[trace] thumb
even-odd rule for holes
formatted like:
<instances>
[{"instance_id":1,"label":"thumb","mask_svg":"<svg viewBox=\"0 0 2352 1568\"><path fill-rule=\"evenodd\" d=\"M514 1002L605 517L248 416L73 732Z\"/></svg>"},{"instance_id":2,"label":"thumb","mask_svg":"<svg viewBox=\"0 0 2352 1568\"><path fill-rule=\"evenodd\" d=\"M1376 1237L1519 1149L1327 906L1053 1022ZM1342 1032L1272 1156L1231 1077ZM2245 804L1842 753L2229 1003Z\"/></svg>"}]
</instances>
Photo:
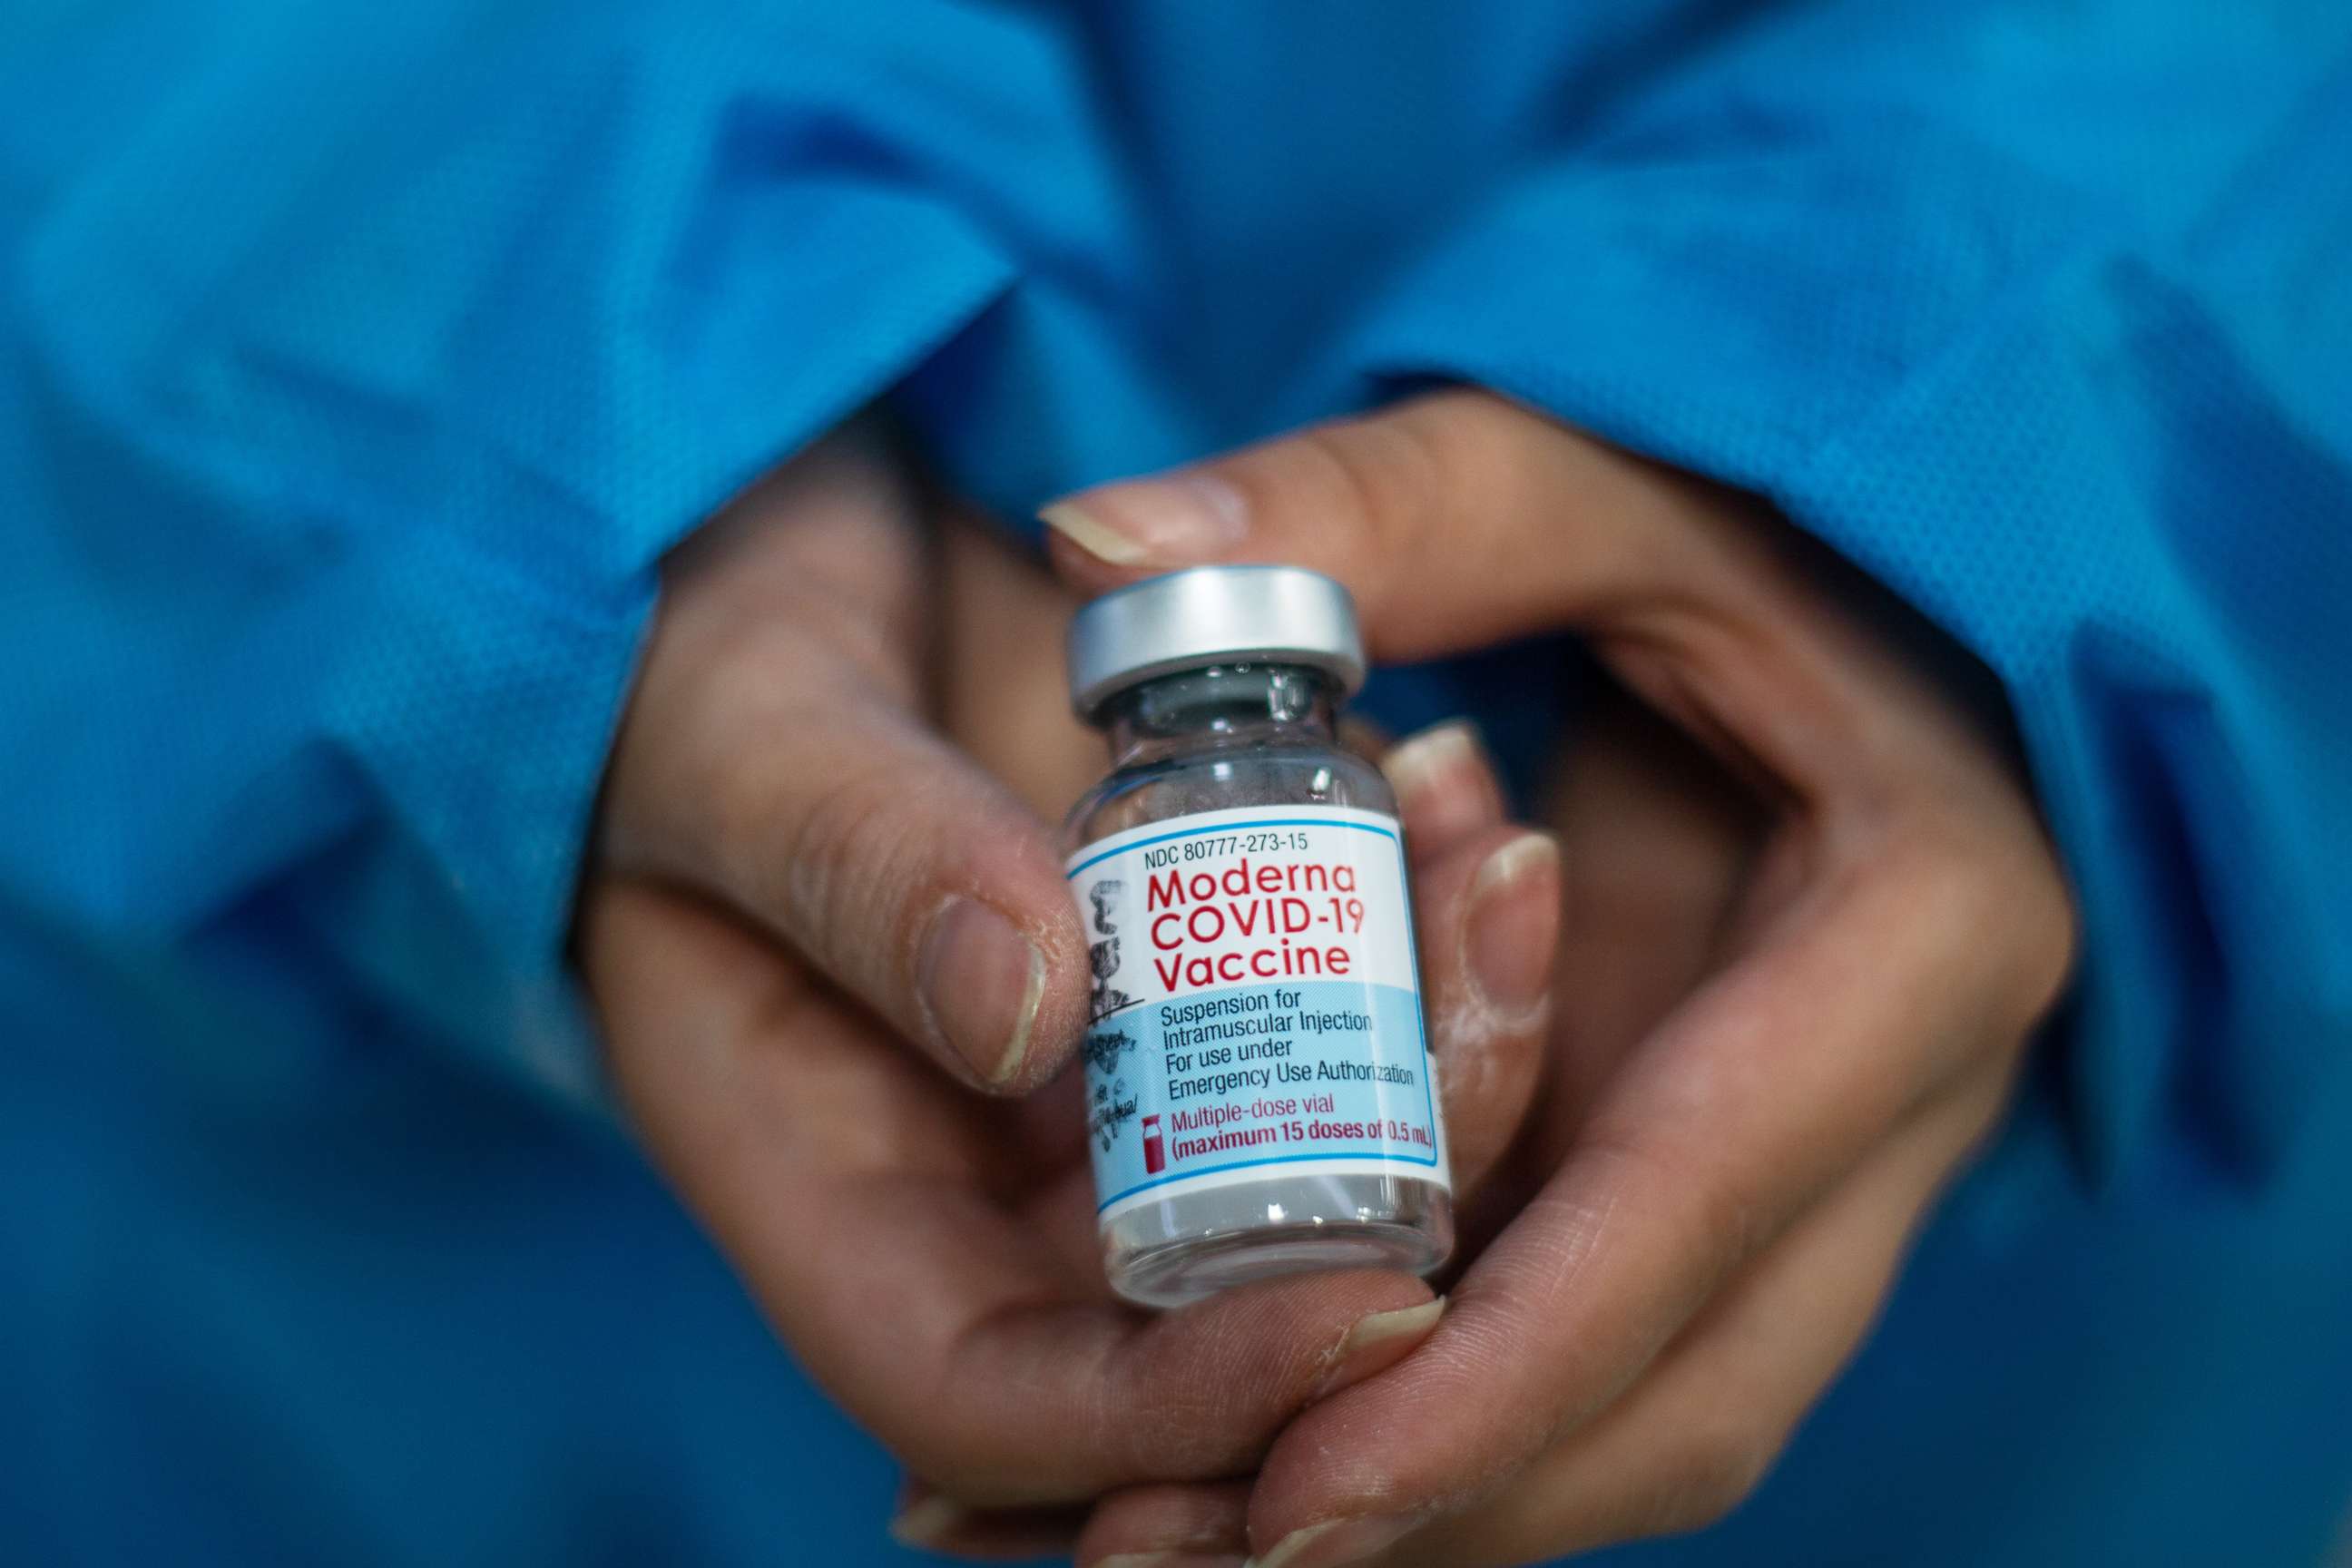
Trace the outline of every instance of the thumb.
<instances>
[{"instance_id":1,"label":"thumb","mask_svg":"<svg viewBox=\"0 0 2352 1568\"><path fill-rule=\"evenodd\" d=\"M707 797L715 810L677 812L667 847L678 868L779 934L824 974L968 1083L993 1092L1022 1092L1048 1079L1068 1057L1085 1024L1088 984L1087 950L1046 825L913 714L877 702L804 713L793 744L713 760L736 774Z\"/></svg>"},{"instance_id":2,"label":"thumb","mask_svg":"<svg viewBox=\"0 0 2352 1568\"><path fill-rule=\"evenodd\" d=\"M1767 774L1807 795L1876 777L1925 752L1916 733L1885 721L1910 679L1822 595L1817 565L1797 552L1792 531L1758 526L1766 514L1755 500L1613 448L1486 392L1450 389L1360 417L1334 421L1172 472L1093 488L1044 509L1056 569L1081 589L1098 592L1142 576L1202 563L1275 562L1306 566L1340 580L1355 596L1370 656L1392 662L1438 658L1532 634L1570 630L1584 635L1620 678L1743 774Z\"/></svg>"},{"instance_id":3,"label":"thumb","mask_svg":"<svg viewBox=\"0 0 2352 1568\"><path fill-rule=\"evenodd\" d=\"M1083 589L1097 592L1140 576L1202 563L1278 562L1313 568L1345 582L1357 599L1374 658L1400 661L1434 657L1567 625L1601 632L1612 616L1689 577L1708 552L1707 522L1722 507L1713 489L1610 448L1488 393L1453 389L1370 415L1327 423L1181 469L1089 489L1043 510L1057 569Z\"/></svg>"}]
</instances>

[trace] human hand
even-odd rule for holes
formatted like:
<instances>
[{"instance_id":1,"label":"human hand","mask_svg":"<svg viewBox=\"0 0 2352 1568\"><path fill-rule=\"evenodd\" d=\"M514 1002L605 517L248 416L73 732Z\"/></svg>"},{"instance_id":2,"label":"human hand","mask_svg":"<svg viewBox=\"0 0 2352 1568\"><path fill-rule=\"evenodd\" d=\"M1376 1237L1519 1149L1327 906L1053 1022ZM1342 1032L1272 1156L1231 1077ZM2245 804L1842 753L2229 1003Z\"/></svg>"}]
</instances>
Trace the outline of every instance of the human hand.
<instances>
[{"instance_id":1,"label":"human hand","mask_svg":"<svg viewBox=\"0 0 2352 1568\"><path fill-rule=\"evenodd\" d=\"M935 1542L1011 1547L1070 1528L1052 1509L1125 1484L1244 1471L1298 1410L1403 1354L1433 1317L1428 1287L1401 1275L1358 1271L1276 1281L1156 1317L1117 1303L1101 1277L1076 1078L1061 1073L1082 1032L1088 980L1085 946L1045 823L934 729L928 666L938 605L928 532L890 464L847 437L828 443L751 491L677 552L606 779L577 942L618 1095L653 1160L709 1232L811 1374L924 1479L926 1500L905 1527ZM1486 1043L1495 1058L1532 1064L1557 917L1557 865L1538 866L1501 900L1473 897L1478 867L1526 836L1496 816L1431 866L1420 918L1478 935L1433 968L1460 1028L1485 994L1475 975L1516 967L1532 994ZM1517 1120L1532 1073L1492 1074L1448 1108L1474 1129ZM980 1521L963 1504L1026 1510Z\"/></svg>"},{"instance_id":2,"label":"human hand","mask_svg":"<svg viewBox=\"0 0 2352 1568\"><path fill-rule=\"evenodd\" d=\"M1081 1539L1082 1563L1181 1547L1171 1563L1233 1560L1255 1545L1261 1568L1515 1563L1708 1522L1737 1505L1867 1329L1918 1218L2000 1114L2029 1034L2063 984L2075 937L2068 893L2012 761L1971 709L1896 651L1886 602L1748 502L1610 449L1491 395L1453 391L1275 442L1181 473L1099 489L1050 511L1057 565L1088 590L1201 560L1280 560L1330 572L1354 589L1376 658L1423 658L1536 632L1572 627L1648 711L1612 721L1586 779L1564 799L1571 920L1549 1079L1528 1134L1470 1228L1491 1227L1433 1332L1399 1364L1301 1415L1247 1482L1133 1489L1103 1502Z\"/></svg>"}]
</instances>

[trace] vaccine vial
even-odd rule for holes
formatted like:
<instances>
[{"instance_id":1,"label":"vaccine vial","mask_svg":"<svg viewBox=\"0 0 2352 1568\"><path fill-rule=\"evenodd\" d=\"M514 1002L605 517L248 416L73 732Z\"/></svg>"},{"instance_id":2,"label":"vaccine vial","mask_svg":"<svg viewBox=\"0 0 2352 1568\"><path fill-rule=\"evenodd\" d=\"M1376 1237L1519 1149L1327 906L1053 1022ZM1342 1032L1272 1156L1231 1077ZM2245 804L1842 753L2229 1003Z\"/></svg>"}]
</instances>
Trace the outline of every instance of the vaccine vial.
<instances>
[{"instance_id":1,"label":"vaccine vial","mask_svg":"<svg viewBox=\"0 0 2352 1568\"><path fill-rule=\"evenodd\" d=\"M1094 986L1085 1055L1087 1110L1106 1269L1117 1292L1145 1306L1174 1307L1242 1283L1299 1271L1360 1267L1430 1272L1451 1252L1453 1224L1445 1147L1422 1008L1404 854L1393 795L1378 770L1337 743L1335 714L1366 673L1354 605L1343 586L1315 573L1282 566L1208 566L1151 578L1099 598L1078 611L1069 635L1073 706L1108 737L1114 768L1069 816L1067 877L1090 946Z\"/></svg>"}]
</instances>

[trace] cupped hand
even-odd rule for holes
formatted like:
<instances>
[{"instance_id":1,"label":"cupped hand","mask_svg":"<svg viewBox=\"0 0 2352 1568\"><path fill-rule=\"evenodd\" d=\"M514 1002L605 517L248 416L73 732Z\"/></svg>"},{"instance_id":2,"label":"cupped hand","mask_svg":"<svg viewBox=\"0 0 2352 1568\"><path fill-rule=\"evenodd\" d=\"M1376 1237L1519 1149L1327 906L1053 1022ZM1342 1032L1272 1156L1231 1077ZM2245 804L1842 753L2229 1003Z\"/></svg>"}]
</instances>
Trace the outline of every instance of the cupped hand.
<instances>
[{"instance_id":1,"label":"cupped hand","mask_svg":"<svg viewBox=\"0 0 2352 1568\"><path fill-rule=\"evenodd\" d=\"M1232 1561L1254 1548L1260 1568L1515 1563L1711 1521L1744 1497L1867 1329L1920 1216L1999 1117L2029 1036L2063 984L2075 939L2070 898L2010 750L1967 684L1932 674L1900 609L1751 503L1626 456L1492 395L1455 390L1265 445L1195 468L1088 491L1047 511L1063 574L1088 590L1201 560L1281 560L1327 570L1354 589L1376 658L1422 658L1563 627L1580 633L1632 699L1580 747L1560 802L1570 907L1549 1072L1536 1115L1472 1226L1486 1234L1433 1331L1399 1363L1299 1415L1245 1482L1129 1489L1098 1507L1080 1544L1082 1563L1170 1551L1169 1562Z\"/></svg>"},{"instance_id":2,"label":"cupped hand","mask_svg":"<svg viewBox=\"0 0 2352 1568\"><path fill-rule=\"evenodd\" d=\"M953 1540L965 1505L1048 1510L1121 1486L1244 1473L1298 1411L1402 1355L1435 1317L1428 1287L1402 1275L1357 1271L1274 1282L1158 1317L1118 1304L1103 1284L1075 1075L1064 1073L1083 1026L1088 979L1084 942L1045 822L934 727L939 587L932 535L892 461L851 435L794 460L711 521L666 565L659 612L609 767L576 940L615 1088L652 1160L708 1230L809 1373L924 1479L908 1530ZM1556 921L1557 864L1541 856L1498 901L1477 870L1528 838L1494 813L1449 837L1424 885L1420 918L1440 931L1478 931L1432 964L1457 1029L1496 1012L1479 974L1549 968ZM1488 1071L1447 1105L1471 1127L1507 1127L1526 1108L1533 1074ZM1526 999L1481 1046L1498 1061L1535 1059L1540 1005Z\"/></svg>"}]
</instances>

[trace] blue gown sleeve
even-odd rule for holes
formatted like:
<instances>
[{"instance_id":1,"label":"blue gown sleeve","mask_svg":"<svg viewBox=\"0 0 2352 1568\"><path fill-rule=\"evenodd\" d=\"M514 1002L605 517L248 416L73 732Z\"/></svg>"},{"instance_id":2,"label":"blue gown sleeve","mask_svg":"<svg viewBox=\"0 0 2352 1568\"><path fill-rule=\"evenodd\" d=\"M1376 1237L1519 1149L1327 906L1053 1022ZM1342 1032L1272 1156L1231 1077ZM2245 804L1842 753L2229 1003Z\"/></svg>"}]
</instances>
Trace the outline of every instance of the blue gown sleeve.
<instances>
[{"instance_id":1,"label":"blue gown sleeve","mask_svg":"<svg viewBox=\"0 0 2352 1568\"><path fill-rule=\"evenodd\" d=\"M2190 8L1835 7L1761 28L1614 117L1573 156L1530 168L1385 296L1370 317L1356 363L1372 373L1439 373L1491 384L1622 444L1761 493L1937 620L2004 682L2084 911L2087 942L2063 1061L2063 1100L2077 1153L2095 1177L2150 1159L2252 1180L2277 1160L2324 1081L2352 1068L2352 38L2338 10L2272 8L2225 22Z\"/></svg>"},{"instance_id":2,"label":"blue gown sleeve","mask_svg":"<svg viewBox=\"0 0 2352 1568\"><path fill-rule=\"evenodd\" d=\"M651 605L659 552L753 475L867 400L1003 286L1007 265L945 201L887 175L893 147L856 132L853 103L932 73L943 35L865 37L818 14L719 28L660 8L505 5L31 7L0 20L0 603L10 669L0 721L0 919L13 952L61 946L91 961L115 997L152 996L151 1044L234 1057L239 1008L306 1023L323 1051L436 1039L573 1093L594 1082L561 976L566 919L603 756ZM67 1031L34 973L21 1000L35 1034ZM898 133L908 160L924 155L919 124Z\"/></svg>"}]
</instances>

